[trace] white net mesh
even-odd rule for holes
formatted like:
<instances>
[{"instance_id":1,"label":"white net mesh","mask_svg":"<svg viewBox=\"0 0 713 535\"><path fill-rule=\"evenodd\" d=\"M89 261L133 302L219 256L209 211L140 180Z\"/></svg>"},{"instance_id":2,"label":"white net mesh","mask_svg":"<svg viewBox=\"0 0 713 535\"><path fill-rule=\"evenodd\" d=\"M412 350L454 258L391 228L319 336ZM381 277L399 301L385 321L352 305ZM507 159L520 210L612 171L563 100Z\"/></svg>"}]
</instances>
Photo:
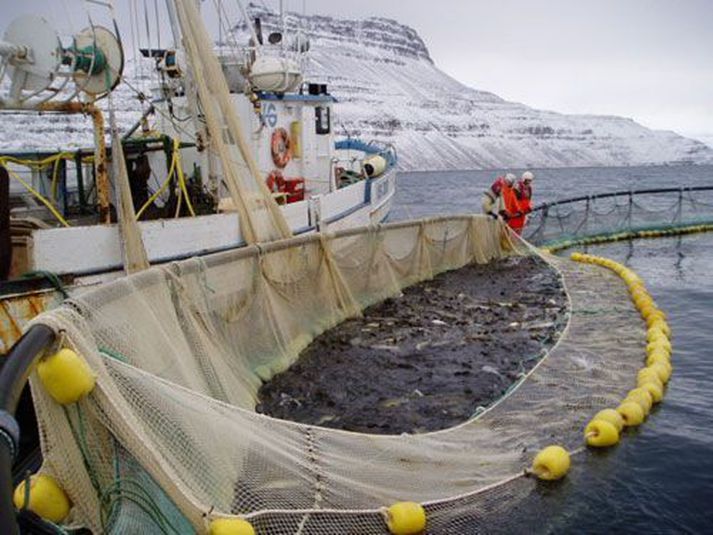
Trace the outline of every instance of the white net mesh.
<instances>
[{"instance_id":1,"label":"white net mesh","mask_svg":"<svg viewBox=\"0 0 713 535\"><path fill-rule=\"evenodd\" d=\"M591 236L603 237L619 233L652 230L670 230L687 226L713 223L710 214L713 207L713 186L699 186L679 189L664 189L610 193L553 202L537 208L529 217L524 234L528 241L539 245L556 246L565 246L576 240Z\"/></svg>"},{"instance_id":2,"label":"white net mesh","mask_svg":"<svg viewBox=\"0 0 713 535\"><path fill-rule=\"evenodd\" d=\"M508 254L537 254L523 244L513 248L498 223L482 216L451 217L348 231L332 236L308 236L150 269L78 297L35 321L66 332L66 342L86 358L99 378L94 392L77 404L64 409L52 401L35 378L33 384L47 472L58 478L74 502L73 521L100 532L205 530L209 519L230 515L245 515L261 533L383 533L386 529L381 508L399 500L414 500L427 506L429 533L465 533L502 526L516 501L530 497L536 481L522 475L538 448L555 442L573 450L582 444L582 428L597 410L615 405L632 384L643 353L644 331L623 284L611 272L550 257L546 260L560 273L570 300L568 321L559 341L518 387L485 412L456 427L432 433L387 436L346 432L274 419L254 412L260 383L287 368L314 337L371 304L398 293L404 287L472 262L485 263Z\"/></svg>"},{"instance_id":3,"label":"white net mesh","mask_svg":"<svg viewBox=\"0 0 713 535\"><path fill-rule=\"evenodd\" d=\"M196 91L205 125L206 133L209 137L208 149L220 165L221 175L240 218L242 236L247 243L265 242L290 236L291 232L279 208L267 187L242 131L241 124L219 61L214 52L213 44L194 0L176 0L175 5L182 32L182 42L190 67L190 80Z\"/></svg>"}]
</instances>

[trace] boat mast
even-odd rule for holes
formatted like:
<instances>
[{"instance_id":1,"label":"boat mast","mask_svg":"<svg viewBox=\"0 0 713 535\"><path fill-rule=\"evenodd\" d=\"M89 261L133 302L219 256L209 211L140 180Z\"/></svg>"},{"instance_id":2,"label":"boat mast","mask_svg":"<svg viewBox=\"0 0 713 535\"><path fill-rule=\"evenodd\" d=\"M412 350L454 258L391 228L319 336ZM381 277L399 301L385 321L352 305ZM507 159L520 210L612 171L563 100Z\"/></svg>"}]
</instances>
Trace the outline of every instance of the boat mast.
<instances>
[{"instance_id":1,"label":"boat mast","mask_svg":"<svg viewBox=\"0 0 713 535\"><path fill-rule=\"evenodd\" d=\"M216 171L216 164L210 147L211 143L209 133L200 118L197 89L194 80L194 73L189 61L185 63L185 92L197 138L197 147L208 173L208 179L210 190L217 198L219 194L219 182ZM166 0L167 9L176 51L183 49L182 36L174 0ZM197 9L200 10L200 0L196 0Z\"/></svg>"}]
</instances>

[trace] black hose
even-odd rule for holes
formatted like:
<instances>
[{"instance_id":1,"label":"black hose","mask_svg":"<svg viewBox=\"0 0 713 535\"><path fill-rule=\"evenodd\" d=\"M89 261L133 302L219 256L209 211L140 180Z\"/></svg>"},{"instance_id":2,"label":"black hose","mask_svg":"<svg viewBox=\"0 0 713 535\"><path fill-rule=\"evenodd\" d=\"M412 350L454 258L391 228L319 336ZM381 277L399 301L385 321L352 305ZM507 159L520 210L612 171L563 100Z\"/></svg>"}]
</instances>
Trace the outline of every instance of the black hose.
<instances>
[{"instance_id":1,"label":"black hose","mask_svg":"<svg viewBox=\"0 0 713 535\"><path fill-rule=\"evenodd\" d=\"M36 363L54 342L56 333L45 325L37 325L30 328L12 348L5 358L0 373L0 526L3 526L3 532L14 535L19 533L14 505L12 500L13 488L12 466L19 447L19 428L15 416L21 394Z\"/></svg>"},{"instance_id":2,"label":"black hose","mask_svg":"<svg viewBox=\"0 0 713 535\"><path fill-rule=\"evenodd\" d=\"M0 525L3 526L3 532L9 535L15 535L19 533L19 529L17 525L14 506L12 500L12 456L10 450L4 440L0 440Z\"/></svg>"}]
</instances>

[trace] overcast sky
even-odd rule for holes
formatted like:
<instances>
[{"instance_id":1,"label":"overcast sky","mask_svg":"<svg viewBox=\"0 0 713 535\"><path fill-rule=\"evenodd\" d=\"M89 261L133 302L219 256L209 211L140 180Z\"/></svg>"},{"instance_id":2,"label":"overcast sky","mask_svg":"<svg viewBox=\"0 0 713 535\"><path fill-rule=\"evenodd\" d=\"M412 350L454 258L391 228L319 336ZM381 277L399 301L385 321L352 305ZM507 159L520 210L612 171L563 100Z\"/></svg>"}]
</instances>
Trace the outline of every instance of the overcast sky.
<instances>
[{"instance_id":1,"label":"overcast sky","mask_svg":"<svg viewBox=\"0 0 713 535\"><path fill-rule=\"evenodd\" d=\"M357 18L375 15L394 18L416 29L425 41L436 64L444 71L469 86L493 92L504 98L539 108L571 113L613 114L633 118L648 127L673 130L689 136L703 138L713 145L713 0L306 0L307 12ZM75 0L0 0L0 30L17 14L37 7L67 20L59 6L76 4ZM302 10L303 0L285 0L292 10ZM122 12L131 0L115 0Z\"/></svg>"}]
</instances>

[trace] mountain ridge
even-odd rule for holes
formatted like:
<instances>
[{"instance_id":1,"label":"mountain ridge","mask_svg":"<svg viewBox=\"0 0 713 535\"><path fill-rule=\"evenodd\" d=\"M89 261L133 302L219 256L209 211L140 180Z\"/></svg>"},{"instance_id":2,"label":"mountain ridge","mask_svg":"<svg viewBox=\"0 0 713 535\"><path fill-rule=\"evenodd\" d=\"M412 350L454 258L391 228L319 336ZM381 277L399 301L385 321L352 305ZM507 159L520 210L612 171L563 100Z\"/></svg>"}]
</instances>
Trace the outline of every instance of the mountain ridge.
<instances>
[{"instance_id":1,"label":"mountain ridge","mask_svg":"<svg viewBox=\"0 0 713 535\"><path fill-rule=\"evenodd\" d=\"M310 80L328 84L338 102L336 112L347 133L397 145L402 168L427 170L517 167L621 166L675 164L713 164L713 149L696 140L689 139L667 130L650 130L632 119L609 115L583 114L563 114L555 111L537 110L524 104L507 101L492 92L471 88L439 69L433 61L425 43L414 29L391 19L369 17L355 20L323 16L304 16L290 12L286 17L286 25L293 30L301 26L309 33L312 42L311 59L307 74ZM279 29L279 20L276 13L255 4L250 4L251 17L259 17L266 31ZM246 39L247 28L244 24L235 28L235 33ZM366 44L358 37L365 33L371 36Z\"/></svg>"},{"instance_id":2,"label":"mountain ridge","mask_svg":"<svg viewBox=\"0 0 713 535\"><path fill-rule=\"evenodd\" d=\"M323 15L304 16L290 12L286 18L287 28L303 27L309 35L312 47L307 75L309 81L326 83L338 101L335 110L336 133L393 144L398 148L400 167L405 170L476 169L704 164L713 164L713 148L670 131L647 129L633 119L609 115L581 114L564 114L548 110L538 110L521 103L508 101L491 92L469 87L441 70L435 64L424 41L414 29L395 20L382 17L369 17L353 20ZM91 122L75 117L17 114L0 131L0 145L5 150L31 150L69 148L93 145ZM133 90L123 83L113 95L121 128L126 131L139 119L142 108ZM148 67L129 62L126 77L147 95L155 80ZM260 17L265 33L280 28L279 16L261 6L249 4L250 17ZM231 32L238 42L248 42L248 27L243 22Z\"/></svg>"}]
</instances>

